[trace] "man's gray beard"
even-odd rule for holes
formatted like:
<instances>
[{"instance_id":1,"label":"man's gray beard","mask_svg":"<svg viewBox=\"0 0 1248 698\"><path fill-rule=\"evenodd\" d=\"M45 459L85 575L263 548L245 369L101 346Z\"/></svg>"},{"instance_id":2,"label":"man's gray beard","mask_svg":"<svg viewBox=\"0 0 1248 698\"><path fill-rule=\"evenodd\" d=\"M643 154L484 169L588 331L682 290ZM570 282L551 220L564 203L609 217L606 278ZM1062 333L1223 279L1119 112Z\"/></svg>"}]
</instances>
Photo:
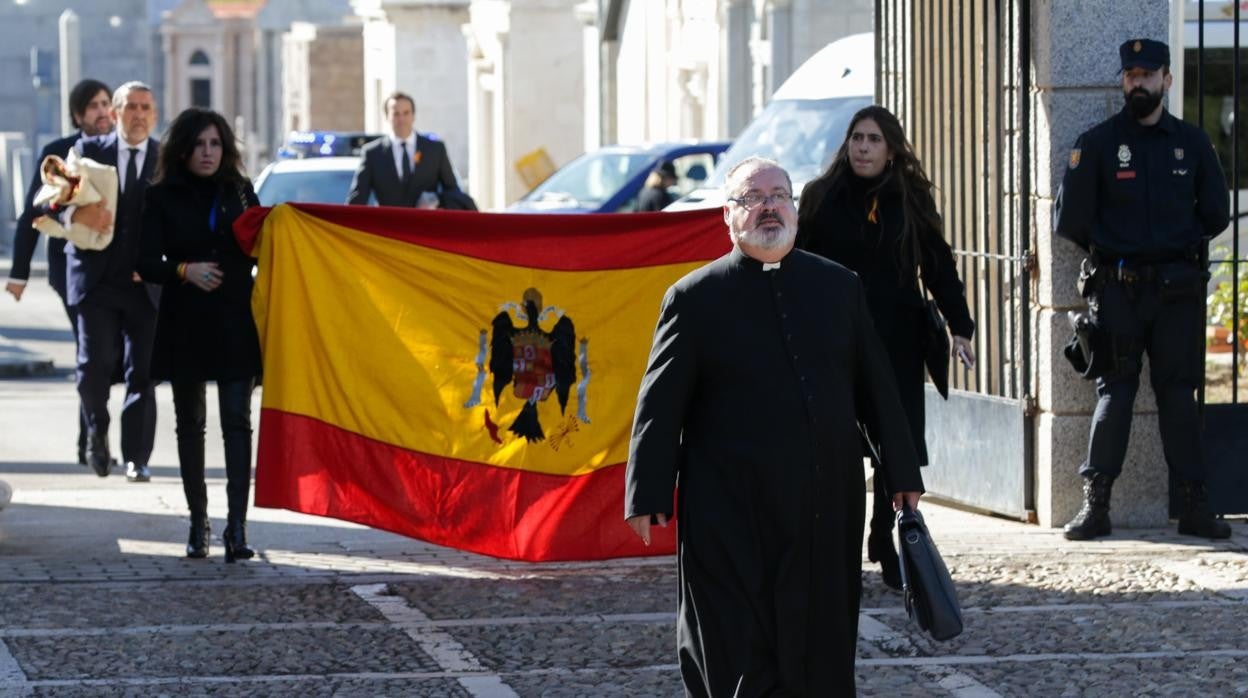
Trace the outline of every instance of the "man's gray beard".
<instances>
[{"instance_id":1,"label":"man's gray beard","mask_svg":"<svg viewBox=\"0 0 1248 698\"><path fill-rule=\"evenodd\" d=\"M751 231L733 232L732 237L737 244L746 244L760 249L773 250L792 246L796 235L796 229L786 227L774 233L768 232L757 228Z\"/></svg>"}]
</instances>

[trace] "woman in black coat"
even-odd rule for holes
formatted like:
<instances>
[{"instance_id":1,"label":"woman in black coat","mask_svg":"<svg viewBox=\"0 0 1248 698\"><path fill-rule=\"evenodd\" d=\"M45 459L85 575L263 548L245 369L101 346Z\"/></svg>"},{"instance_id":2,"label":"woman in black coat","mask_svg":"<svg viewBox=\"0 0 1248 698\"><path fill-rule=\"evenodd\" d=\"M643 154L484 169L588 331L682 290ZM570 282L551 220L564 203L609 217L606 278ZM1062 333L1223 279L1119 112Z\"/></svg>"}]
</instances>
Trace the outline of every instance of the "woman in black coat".
<instances>
[{"instance_id":1,"label":"woman in black coat","mask_svg":"<svg viewBox=\"0 0 1248 698\"><path fill-rule=\"evenodd\" d=\"M868 306L877 330L887 350L920 463L928 463L924 437L924 379L923 347L926 327L925 300L918 282L919 276L934 298L951 331L953 356L961 354L969 368L976 358L971 340L975 329L950 247L943 235L930 183L894 115L881 106L869 106L857 112L851 121L846 138L827 171L805 187L800 201L798 246L846 266L858 274L865 287ZM894 511L877 470L868 547L869 560L881 563L885 584L900 589L901 583L897 554L892 541Z\"/></svg>"},{"instance_id":2,"label":"woman in black coat","mask_svg":"<svg viewBox=\"0 0 1248 698\"><path fill-rule=\"evenodd\" d=\"M204 470L205 382L216 382L227 475L228 520L223 536L226 562L253 557L254 552L247 546L245 528L251 473L251 395L261 370L259 339L250 306L254 261L239 248L231 226L247 206L258 203L249 181L243 174L233 132L224 118L211 110L192 108L181 113L171 125L160 152L155 181L146 191L138 272L145 281L163 285L152 363L152 379L170 381L173 392L180 470L191 519L187 557L202 558L208 554L209 525Z\"/></svg>"}]
</instances>

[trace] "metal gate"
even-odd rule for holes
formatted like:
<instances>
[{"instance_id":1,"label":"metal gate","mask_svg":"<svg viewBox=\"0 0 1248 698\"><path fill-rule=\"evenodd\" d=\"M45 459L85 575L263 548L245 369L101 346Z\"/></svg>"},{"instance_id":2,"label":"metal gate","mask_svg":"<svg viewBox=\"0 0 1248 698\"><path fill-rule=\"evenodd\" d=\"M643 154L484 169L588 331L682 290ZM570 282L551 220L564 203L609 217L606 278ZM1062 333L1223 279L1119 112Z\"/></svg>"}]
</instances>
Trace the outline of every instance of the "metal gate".
<instances>
[{"instance_id":1,"label":"metal gate","mask_svg":"<svg viewBox=\"0 0 1248 698\"><path fill-rule=\"evenodd\" d=\"M1241 68L1241 2L1188 2L1182 22L1183 54L1183 118L1200 126L1210 137L1225 169L1232 194L1232 225L1211 243L1205 384L1201 396L1204 403L1204 446L1211 506L1216 513L1233 514L1248 513L1248 342L1248 263L1240 230L1244 216L1248 216L1248 196L1242 174L1248 159L1248 148L1238 127L1241 95L1248 77ZM1170 513L1177 515L1179 504L1177 490L1172 479Z\"/></svg>"},{"instance_id":2,"label":"metal gate","mask_svg":"<svg viewBox=\"0 0 1248 698\"><path fill-rule=\"evenodd\" d=\"M978 362L973 372L954 362L949 402L944 401L928 386L926 437L933 466L923 473L930 494L982 509L1029 519L1034 511L1034 477L1029 320L1032 262L1030 192L1029 40L1029 0L879 0L876 5L877 101L898 115L937 190L937 201L978 328L975 339Z\"/></svg>"}]
</instances>

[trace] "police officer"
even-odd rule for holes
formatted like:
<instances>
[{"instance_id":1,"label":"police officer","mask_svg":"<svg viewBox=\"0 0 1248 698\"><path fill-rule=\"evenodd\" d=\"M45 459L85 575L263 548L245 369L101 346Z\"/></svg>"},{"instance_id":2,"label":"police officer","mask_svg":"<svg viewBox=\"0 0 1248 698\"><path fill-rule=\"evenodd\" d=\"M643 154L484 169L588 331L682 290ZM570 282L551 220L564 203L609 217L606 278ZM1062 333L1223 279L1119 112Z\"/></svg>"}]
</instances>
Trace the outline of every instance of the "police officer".
<instances>
[{"instance_id":1,"label":"police officer","mask_svg":"<svg viewBox=\"0 0 1248 698\"><path fill-rule=\"evenodd\" d=\"M1227 523L1214 517L1208 508L1198 412L1194 394L1203 379L1202 355L1206 249L1208 241L1228 226L1229 195L1224 176L1208 137L1199 129L1172 116L1161 103L1172 83L1168 46L1149 39L1131 39L1120 45L1121 77L1125 106L1119 113L1081 135L1070 154L1068 168L1058 196L1056 231L1088 252L1083 290L1100 329L1108 334L1113 354L1109 369L1096 382L1098 401L1093 418L1087 459L1080 468L1086 498L1083 507L1065 529L1065 538L1078 541L1110 534L1109 503L1112 483L1122 470L1144 351L1148 352L1165 460L1182 485L1183 504L1178 533L1214 539L1231 535Z\"/></svg>"}]
</instances>

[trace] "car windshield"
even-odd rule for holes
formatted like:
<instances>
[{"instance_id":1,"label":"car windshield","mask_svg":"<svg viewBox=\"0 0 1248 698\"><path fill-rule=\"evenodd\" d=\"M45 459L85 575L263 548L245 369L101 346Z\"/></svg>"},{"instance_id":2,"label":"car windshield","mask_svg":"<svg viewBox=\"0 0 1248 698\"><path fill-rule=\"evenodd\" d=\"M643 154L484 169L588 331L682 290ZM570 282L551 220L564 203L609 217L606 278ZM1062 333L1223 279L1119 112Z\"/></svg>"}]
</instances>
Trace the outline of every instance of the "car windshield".
<instances>
[{"instance_id":1,"label":"car windshield","mask_svg":"<svg viewBox=\"0 0 1248 698\"><path fill-rule=\"evenodd\" d=\"M257 192L260 203L265 206L272 206L280 203L291 202L345 204L354 172L350 170L320 170L313 171L270 172Z\"/></svg>"},{"instance_id":2,"label":"car windshield","mask_svg":"<svg viewBox=\"0 0 1248 698\"><path fill-rule=\"evenodd\" d=\"M748 156L760 156L776 160L787 170L796 187L815 178L825 170L843 141L849 123L854 113L872 102L869 97L841 97L821 100L775 100L746 128L722 157L707 186L722 188L728 169Z\"/></svg>"},{"instance_id":3,"label":"car windshield","mask_svg":"<svg viewBox=\"0 0 1248 698\"><path fill-rule=\"evenodd\" d=\"M597 152L585 155L571 162L535 188L525 199L530 202L556 204L575 207L595 208L617 193L631 179L651 167L655 161L653 155L644 153Z\"/></svg>"}]
</instances>

